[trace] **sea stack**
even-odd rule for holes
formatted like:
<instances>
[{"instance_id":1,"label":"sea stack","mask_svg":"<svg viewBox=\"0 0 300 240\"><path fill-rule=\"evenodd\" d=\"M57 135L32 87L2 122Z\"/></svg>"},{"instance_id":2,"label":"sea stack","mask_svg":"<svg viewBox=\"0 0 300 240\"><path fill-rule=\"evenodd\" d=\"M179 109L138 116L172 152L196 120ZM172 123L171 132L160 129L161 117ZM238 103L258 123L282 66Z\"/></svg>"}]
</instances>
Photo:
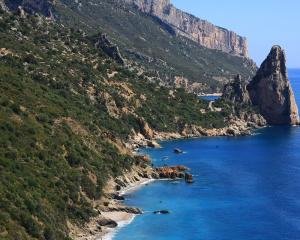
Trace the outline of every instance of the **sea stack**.
<instances>
[{"instance_id":1,"label":"sea stack","mask_svg":"<svg viewBox=\"0 0 300 240\"><path fill-rule=\"evenodd\" d=\"M299 124L299 119L298 110L293 91L287 74L285 53L280 46L273 46L269 54L260 67L256 75L247 87L252 104L259 107L260 112L266 120L268 124L275 125L294 125Z\"/></svg>"}]
</instances>

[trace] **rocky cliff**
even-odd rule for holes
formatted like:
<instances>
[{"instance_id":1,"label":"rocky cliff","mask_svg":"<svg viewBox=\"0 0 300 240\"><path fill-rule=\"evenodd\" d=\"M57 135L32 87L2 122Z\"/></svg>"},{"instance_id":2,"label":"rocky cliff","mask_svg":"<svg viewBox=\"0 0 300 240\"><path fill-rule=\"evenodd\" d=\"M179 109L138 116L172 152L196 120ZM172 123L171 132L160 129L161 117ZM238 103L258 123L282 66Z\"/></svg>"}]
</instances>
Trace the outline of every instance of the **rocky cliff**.
<instances>
[{"instance_id":1,"label":"rocky cliff","mask_svg":"<svg viewBox=\"0 0 300 240\"><path fill-rule=\"evenodd\" d=\"M262 114L269 124L278 125L288 124L289 125L294 125L299 123L299 119L298 110L291 85L287 75L286 65L286 59L284 51L282 50L280 46L273 46L268 56L259 69L256 75L247 87L252 103L258 106Z\"/></svg>"},{"instance_id":2,"label":"rocky cliff","mask_svg":"<svg viewBox=\"0 0 300 240\"><path fill-rule=\"evenodd\" d=\"M223 94L222 95L223 99L230 101L234 103L242 103L249 104L250 102L250 100L248 92L246 88L247 84L246 85L246 81L243 81L241 75L237 75L234 81L229 83L224 86Z\"/></svg>"},{"instance_id":3,"label":"rocky cliff","mask_svg":"<svg viewBox=\"0 0 300 240\"><path fill-rule=\"evenodd\" d=\"M226 29L216 26L205 20L200 19L194 16L184 12L178 9L171 4L170 0L124 0L126 3L133 4L140 10L157 18L170 27L174 30L176 34L184 36L198 43L202 46L206 47L210 49L215 49L220 50L224 52L239 56L248 57L248 52L247 39L238 35L235 33Z\"/></svg>"},{"instance_id":4,"label":"rocky cliff","mask_svg":"<svg viewBox=\"0 0 300 240\"><path fill-rule=\"evenodd\" d=\"M14 11L18 10L19 6L21 6L25 11L30 13L32 14L37 13L41 13L47 17L51 17L52 18L53 16L52 11L53 13L52 6L52 0L0 0L5 3L5 4L9 9Z\"/></svg>"}]
</instances>

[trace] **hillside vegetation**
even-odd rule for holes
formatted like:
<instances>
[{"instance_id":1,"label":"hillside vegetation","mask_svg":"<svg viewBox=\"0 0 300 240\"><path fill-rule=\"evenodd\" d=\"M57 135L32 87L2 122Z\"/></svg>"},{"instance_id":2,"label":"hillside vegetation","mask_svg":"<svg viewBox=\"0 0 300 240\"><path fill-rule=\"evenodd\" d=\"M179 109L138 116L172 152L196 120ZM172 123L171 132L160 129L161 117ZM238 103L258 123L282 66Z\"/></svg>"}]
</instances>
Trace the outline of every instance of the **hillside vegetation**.
<instances>
[{"instance_id":1,"label":"hillside vegetation","mask_svg":"<svg viewBox=\"0 0 300 240\"><path fill-rule=\"evenodd\" d=\"M164 83L174 85L175 77L183 77L189 80L189 90L199 93L202 92L218 92L222 91L222 87L227 81L232 80L236 74L240 74L246 79L252 77L256 70L254 63L248 59L234 56L220 51L208 49L200 46L196 43L180 36L176 36L171 28L157 19L143 13L133 7L127 5L121 0L94 0L77 2L68 0L59 0L54 6L54 13L58 21L75 28L79 26L91 34L97 33L100 31L107 33L112 40L119 46L124 56L160 77Z\"/></svg>"},{"instance_id":2,"label":"hillside vegetation","mask_svg":"<svg viewBox=\"0 0 300 240\"><path fill-rule=\"evenodd\" d=\"M152 72L139 73L117 64L100 50L94 47L94 38L89 37L81 30L72 29L38 16L21 16L1 11L0 28L0 185L0 239L69 239L68 234L67 221L81 225L97 213L92 207L91 200L101 198L104 186L109 178L121 175L124 169L130 169L132 165L139 164L139 159L133 156L123 147L132 130L140 132L140 120L144 119L155 131L176 131L181 123L200 125L206 127L221 127L225 124L224 119L229 113L208 111L208 103L180 89L170 89L160 85L155 81L149 81ZM201 113L200 109L206 109L208 113Z\"/></svg>"}]
</instances>

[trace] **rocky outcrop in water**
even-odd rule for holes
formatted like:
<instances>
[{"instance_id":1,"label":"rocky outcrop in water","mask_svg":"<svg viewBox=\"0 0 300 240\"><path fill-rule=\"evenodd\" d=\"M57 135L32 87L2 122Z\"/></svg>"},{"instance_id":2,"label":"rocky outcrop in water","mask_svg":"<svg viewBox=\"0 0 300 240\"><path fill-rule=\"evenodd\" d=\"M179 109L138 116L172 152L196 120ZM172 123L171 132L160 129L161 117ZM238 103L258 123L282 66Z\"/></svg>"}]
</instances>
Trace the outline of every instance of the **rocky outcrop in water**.
<instances>
[{"instance_id":1,"label":"rocky outcrop in water","mask_svg":"<svg viewBox=\"0 0 300 240\"><path fill-rule=\"evenodd\" d=\"M185 172L186 170L187 172L188 168L184 166L174 166L172 167L163 167L157 168L156 167L155 172L158 176L157 178L162 179L178 179L176 178L183 179L185 176Z\"/></svg>"},{"instance_id":2,"label":"rocky outcrop in water","mask_svg":"<svg viewBox=\"0 0 300 240\"><path fill-rule=\"evenodd\" d=\"M259 69L256 75L247 87L253 105L258 106L261 113L270 125L292 125L299 124L299 119L298 110L291 85L287 75L285 54L280 46L273 46L268 56Z\"/></svg>"},{"instance_id":3,"label":"rocky outcrop in water","mask_svg":"<svg viewBox=\"0 0 300 240\"><path fill-rule=\"evenodd\" d=\"M247 39L238 35L235 33L226 29L218 27L205 20L202 20L194 16L184 12L171 5L170 0L123 0L127 3L132 4L137 7L141 11L157 18L165 25L170 28L177 34L188 38L207 48L220 50L224 52L239 56L248 57L248 48Z\"/></svg>"}]
</instances>

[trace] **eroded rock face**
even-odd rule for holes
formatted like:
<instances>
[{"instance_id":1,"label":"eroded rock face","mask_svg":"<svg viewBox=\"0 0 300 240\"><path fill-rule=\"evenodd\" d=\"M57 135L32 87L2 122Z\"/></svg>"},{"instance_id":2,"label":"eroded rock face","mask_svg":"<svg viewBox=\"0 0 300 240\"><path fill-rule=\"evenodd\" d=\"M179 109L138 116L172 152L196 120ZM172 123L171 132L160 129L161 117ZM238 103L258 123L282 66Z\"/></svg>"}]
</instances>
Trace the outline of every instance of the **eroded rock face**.
<instances>
[{"instance_id":1,"label":"eroded rock face","mask_svg":"<svg viewBox=\"0 0 300 240\"><path fill-rule=\"evenodd\" d=\"M299 119L298 110L291 85L287 75L286 64L286 59L284 51L282 50L280 46L273 46L268 56L259 69L256 75L247 87L253 105L257 105L259 108L261 113L270 125L292 125L299 124Z\"/></svg>"},{"instance_id":2,"label":"eroded rock face","mask_svg":"<svg viewBox=\"0 0 300 240\"><path fill-rule=\"evenodd\" d=\"M243 81L241 75L237 75L234 80L234 81L225 85L224 88L222 96L223 99L230 101L234 103L238 103L249 104L250 102L250 98L248 92L246 88L247 85L245 81Z\"/></svg>"},{"instance_id":3,"label":"eroded rock face","mask_svg":"<svg viewBox=\"0 0 300 240\"><path fill-rule=\"evenodd\" d=\"M105 53L117 62L122 65L126 64L123 58L117 45L113 44L108 38L106 34L103 33L99 35L95 42L95 47L98 48L102 49Z\"/></svg>"},{"instance_id":4,"label":"eroded rock face","mask_svg":"<svg viewBox=\"0 0 300 240\"><path fill-rule=\"evenodd\" d=\"M170 2L170 0L124 0L126 3L133 4L140 10L153 16L156 17L173 30L176 34L184 36L198 43L202 46L212 49L216 49L228 53L239 56L248 57L248 48L247 39L238 35L231 31L216 26L206 21L184 12L174 7Z\"/></svg>"},{"instance_id":5,"label":"eroded rock face","mask_svg":"<svg viewBox=\"0 0 300 240\"><path fill-rule=\"evenodd\" d=\"M9 9L13 11L18 11L19 7L21 7L27 12L31 14L38 13L40 13L46 16L46 17L50 17L53 18L52 1L48 0L4 0L4 2Z\"/></svg>"}]
</instances>

